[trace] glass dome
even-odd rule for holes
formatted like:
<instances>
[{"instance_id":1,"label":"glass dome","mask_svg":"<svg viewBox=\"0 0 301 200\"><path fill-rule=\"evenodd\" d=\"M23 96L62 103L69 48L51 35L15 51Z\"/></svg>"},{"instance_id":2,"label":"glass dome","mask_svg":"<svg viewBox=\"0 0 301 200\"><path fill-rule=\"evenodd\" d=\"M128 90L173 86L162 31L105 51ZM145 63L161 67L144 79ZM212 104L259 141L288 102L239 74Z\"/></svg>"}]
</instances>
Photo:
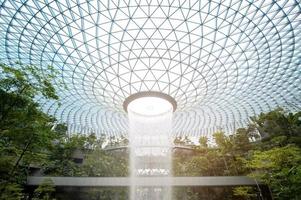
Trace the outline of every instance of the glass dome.
<instances>
[{"instance_id":1,"label":"glass dome","mask_svg":"<svg viewBox=\"0 0 301 200\"><path fill-rule=\"evenodd\" d=\"M177 103L177 109L174 115L173 135L208 136L216 130L223 130L229 133L237 128L245 125L251 116L280 107L293 111L301 108L301 70L300 66L301 54L301 15L300 1L274 1L270 0L248 1L233 0L217 1L182 0L172 1L153 1L149 0L133 1L128 0L118 1L74 1L68 0L24 1L0 0L0 61L12 65L17 61L38 66L44 71L49 64L61 72L56 84L63 81L68 89L59 91L61 106L56 102L51 102L40 99L40 103L45 111L57 117L60 121L68 123L70 131L104 133L110 135L126 134L128 126L127 118L122 106L125 99L135 93L146 91L162 92L171 96Z\"/></svg>"}]
</instances>

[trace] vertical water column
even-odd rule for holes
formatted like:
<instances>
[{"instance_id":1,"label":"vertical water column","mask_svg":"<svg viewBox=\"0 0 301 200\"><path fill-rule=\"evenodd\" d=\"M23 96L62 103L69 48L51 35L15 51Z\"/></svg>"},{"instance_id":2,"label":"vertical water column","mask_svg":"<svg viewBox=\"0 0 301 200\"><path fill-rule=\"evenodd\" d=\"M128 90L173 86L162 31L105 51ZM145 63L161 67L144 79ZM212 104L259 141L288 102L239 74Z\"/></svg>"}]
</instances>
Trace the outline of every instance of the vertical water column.
<instances>
[{"instance_id":1,"label":"vertical water column","mask_svg":"<svg viewBox=\"0 0 301 200\"><path fill-rule=\"evenodd\" d=\"M128 106L128 114L130 129L129 140L130 138L130 162L131 184L131 200L157 200L162 199L167 200L171 199L171 187L169 184L172 173L171 146L172 143L170 133L171 135L171 130L173 107L170 102L164 99L155 97L144 97L133 100ZM140 177L166 177L167 186L156 186L154 182L154 186L147 186L147 187L139 185L137 179Z\"/></svg>"}]
</instances>

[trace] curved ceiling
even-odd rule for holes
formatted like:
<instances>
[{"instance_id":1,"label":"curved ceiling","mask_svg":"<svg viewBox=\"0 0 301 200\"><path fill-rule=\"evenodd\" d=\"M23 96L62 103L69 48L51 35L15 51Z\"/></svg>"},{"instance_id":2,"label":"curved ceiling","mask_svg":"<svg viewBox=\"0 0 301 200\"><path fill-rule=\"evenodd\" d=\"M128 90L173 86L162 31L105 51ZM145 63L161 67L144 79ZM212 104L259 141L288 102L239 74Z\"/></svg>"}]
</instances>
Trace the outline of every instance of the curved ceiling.
<instances>
[{"instance_id":1,"label":"curved ceiling","mask_svg":"<svg viewBox=\"0 0 301 200\"><path fill-rule=\"evenodd\" d=\"M251 116L274 109L279 106L292 111L301 108L301 15L300 1L269 1L265 0L253 1L227 0L222 1L176 0L121 0L117 1L41 0L32 1L0 0L0 61L13 65L17 61L38 66L45 71L47 65L52 65L61 72L55 84L63 81L69 90L58 88L61 99L61 106L56 102L40 100L43 109L69 125L70 131L103 133L111 135L126 134L127 126L127 119L122 107L124 100L132 94L142 91L156 91L165 93L173 97L177 102L178 107L174 117L174 134L197 136L202 134L209 135L213 132L220 129L230 132L246 124Z\"/></svg>"}]
</instances>

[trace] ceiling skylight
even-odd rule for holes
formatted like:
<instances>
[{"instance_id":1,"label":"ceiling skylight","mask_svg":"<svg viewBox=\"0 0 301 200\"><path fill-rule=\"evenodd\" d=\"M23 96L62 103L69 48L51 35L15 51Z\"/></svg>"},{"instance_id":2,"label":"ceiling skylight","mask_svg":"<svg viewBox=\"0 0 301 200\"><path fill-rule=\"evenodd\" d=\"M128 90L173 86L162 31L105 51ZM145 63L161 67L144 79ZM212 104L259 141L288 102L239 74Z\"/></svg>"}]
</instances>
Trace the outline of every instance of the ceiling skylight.
<instances>
[{"instance_id":1,"label":"ceiling skylight","mask_svg":"<svg viewBox=\"0 0 301 200\"><path fill-rule=\"evenodd\" d=\"M38 66L44 71L48 65L52 65L62 73L58 82L63 81L69 90L59 90L62 106L58 106L57 102L41 101L44 110L54 115L60 120L69 124L70 131L105 133L111 135L127 134L127 118L122 106L125 99L132 94L144 91L154 91L168 94L177 101L177 110L174 115L174 134L198 136L202 134L209 135L213 132L221 129L229 132L246 124L251 116L273 109L280 106L292 111L301 107L301 71L300 67L301 53L301 30L300 1L242 1L238 0L212 1L187 0L161 1L148 0L134 1L129 0L111 1L99 1L95 0L83 1L64 0L60 1L44 0L29 1L1 0L0 5L0 60L8 64L13 64L17 61Z\"/></svg>"}]
</instances>

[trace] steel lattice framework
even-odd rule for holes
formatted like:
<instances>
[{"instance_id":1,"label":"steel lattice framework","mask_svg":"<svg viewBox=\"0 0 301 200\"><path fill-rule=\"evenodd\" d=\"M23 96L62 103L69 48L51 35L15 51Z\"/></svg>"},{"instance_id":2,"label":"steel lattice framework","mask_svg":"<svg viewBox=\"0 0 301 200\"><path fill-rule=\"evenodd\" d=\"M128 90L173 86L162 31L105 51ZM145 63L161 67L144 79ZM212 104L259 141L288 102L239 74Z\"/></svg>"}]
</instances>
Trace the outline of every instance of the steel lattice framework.
<instances>
[{"instance_id":1,"label":"steel lattice framework","mask_svg":"<svg viewBox=\"0 0 301 200\"><path fill-rule=\"evenodd\" d=\"M177 101L178 107L174 117L174 134L197 136L201 134L209 134L219 129L230 131L246 124L250 116L271 110L279 106L293 111L301 108L301 14L300 0L260 0L256 1L226 0L219 1L215 0L123 0L111 1L89 0L85 1L75 0L0 0L0 61L12 65L17 61L38 66L44 71L47 65L52 65L62 73L60 78L67 86L69 90L58 90L62 105L58 106L57 102L41 101L43 109L69 125L71 131L106 133L110 135L125 134L127 129L127 117L121 106L125 98L140 91L159 91L170 95Z\"/></svg>"}]
</instances>

